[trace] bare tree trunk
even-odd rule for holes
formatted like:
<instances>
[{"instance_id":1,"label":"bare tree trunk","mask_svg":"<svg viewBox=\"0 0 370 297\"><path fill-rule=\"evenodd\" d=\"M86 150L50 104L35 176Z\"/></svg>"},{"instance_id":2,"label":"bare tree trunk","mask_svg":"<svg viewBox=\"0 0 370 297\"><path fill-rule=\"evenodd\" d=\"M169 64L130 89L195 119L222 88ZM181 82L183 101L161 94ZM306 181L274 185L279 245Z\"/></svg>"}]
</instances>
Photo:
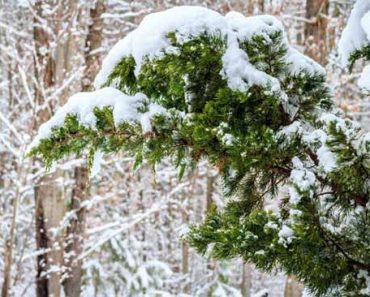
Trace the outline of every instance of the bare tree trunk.
<instances>
[{"instance_id":1,"label":"bare tree trunk","mask_svg":"<svg viewBox=\"0 0 370 297\"><path fill-rule=\"evenodd\" d=\"M252 281L252 268L248 263L244 263L243 266L242 275L241 292L243 297L250 297L250 292Z\"/></svg>"},{"instance_id":2,"label":"bare tree trunk","mask_svg":"<svg viewBox=\"0 0 370 297\"><path fill-rule=\"evenodd\" d=\"M207 212L211 210L213 204L214 184L215 178L210 171L210 168L208 164L207 167L206 186L206 208ZM211 259L207 261L207 267L210 271L214 271L216 266L216 264L215 260Z\"/></svg>"},{"instance_id":3,"label":"bare tree trunk","mask_svg":"<svg viewBox=\"0 0 370 297\"><path fill-rule=\"evenodd\" d=\"M45 231L46 230L45 223L45 217L41 200L37 198L37 194L35 192L35 200L36 198L35 207L35 216L36 238L36 245L38 251L43 251L47 249L48 245L48 239L47 235ZM39 297L47 297L49 294L48 279L42 274L46 273L46 266L48 262L48 255L45 251L37 256L37 263L36 286L36 295Z\"/></svg>"},{"instance_id":4,"label":"bare tree trunk","mask_svg":"<svg viewBox=\"0 0 370 297\"><path fill-rule=\"evenodd\" d=\"M7 297L11 295L11 284L15 286L17 278L18 271L16 271L15 276L11 282L12 275L13 256L13 252L15 248L16 242L16 232L18 217L18 208L21 195L20 189L25 183L24 179L26 176L24 168L22 163L20 166L16 166L17 176L21 179L18 180L19 184L13 184L15 187L15 193L12 207L13 207L11 224L10 227L10 233L6 239L5 243L4 260L4 279L1 294L2 297ZM7 179L4 180L2 177L6 169L0 170L0 189L4 188L4 186L8 188L11 182ZM0 160L3 158L12 158L6 152L0 154Z\"/></svg>"},{"instance_id":5,"label":"bare tree trunk","mask_svg":"<svg viewBox=\"0 0 370 297\"><path fill-rule=\"evenodd\" d=\"M10 230L10 234L8 238L5 243L4 260L4 279L1 294L2 297L8 297L9 295L11 275L11 270L13 250L13 245L14 241L16 224L17 218L18 206L19 194L19 190L17 187L17 191L13 204L13 209L12 220Z\"/></svg>"},{"instance_id":6,"label":"bare tree trunk","mask_svg":"<svg viewBox=\"0 0 370 297\"><path fill-rule=\"evenodd\" d=\"M79 257L83 248L83 236L85 228L85 221L86 213L85 208L80 204L87 198L88 185L86 167L80 167L75 169L75 185L72 192L71 209L77 212L67 228L66 235L66 245L65 249L66 255L66 263L65 261L66 270L68 274L63 283L65 294L67 297L80 296L81 291L82 269L82 261Z\"/></svg>"},{"instance_id":7,"label":"bare tree trunk","mask_svg":"<svg viewBox=\"0 0 370 297\"><path fill-rule=\"evenodd\" d=\"M43 254L38 256L37 287L37 296L51 296L55 297L60 296L60 271L63 261L63 235L61 232L56 235L52 232L53 228L57 228L63 218L65 211L64 195L62 186L57 184L57 179L62 176L57 172L42 178L35 188L36 206L36 235L37 247Z\"/></svg>"},{"instance_id":8,"label":"bare tree trunk","mask_svg":"<svg viewBox=\"0 0 370 297\"><path fill-rule=\"evenodd\" d=\"M284 297L301 297L302 295L303 289L303 285L296 280L293 276L288 276L286 280L285 288L284 293Z\"/></svg>"},{"instance_id":9,"label":"bare tree trunk","mask_svg":"<svg viewBox=\"0 0 370 297\"><path fill-rule=\"evenodd\" d=\"M265 0L247 0L245 6L246 4L246 10L245 12L247 16L251 16L257 14L263 14L265 11ZM238 1L236 7L237 10L241 8L242 6L241 1Z\"/></svg>"},{"instance_id":10,"label":"bare tree trunk","mask_svg":"<svg viewBox=\"0 0 370 297\"><path fill-rule=\"evenodd\" d=\"M215 177L210 174L212 173L207 173L207 179L206 196L206 208L208 212L210 210L213 203L213 197L214 185Z\"/></svg>"},{"instance_id":11,"label":"bare tree trunk","mask_svg":"<svg viewBox=\"0 0 370 297\"><path fill-rule=\"evenodd\" d=\"M264 13L265 9L265 0L258 0L258 13L260 14Z\"/></svg>"},{"instance_id":12,"label":"bare tree trunk","mask_svg":"<svg viewBox=\"0 0 370 297\"><path fill-rule=\"evenodd\" d=\"M37 256L36 293L37 297L51 296L56 297L60 296L61 290L61 269L63 262L63 234L62 230L54 234L52 230L59 227L61 221L65 213L65 209L64 190L62 181L63 177L63 173L58 170L42 177L36 184L34 189L35 193L36 237L36 242L37 250L41 253ZM45 1L37 0L34 5L35 12L33 33L36 54L35 61L35 75L37 82L35 89L35 100L39 109L37 112L36 126L50 118L52 107L49 102L46 102L45 91L55 86L57 80L59 84L64 78L65 62L60 52L65 45L64 43L58 44L56 59L53 59L50 47L51 39L50 33L45 31L46 22L43 18L43 5ZM60 2L48 4L58 6L53 17L55 26L49 29L58 31L63 18L62 11L65 3Z\"/></svg>"},{"instance_id":13,"label":"bare tree trunk","mask_svg":"<svg viewBox=\"0 0 370 297\"><path fill-rule=\"evenodd\" d=\"M35 186L35 211L36 243L37 249L40 253L37 257L36 291L37 297L47 297L51 291L49 286L50 280L45 276L49 267L49 254L46 252L49 246L49 242L46 223L45 205L48 201L52 202L48 194L54 192L47 187L48 180L46 178L42 178L38 185ZM34 18L34 26L33 30L36 54L35 63L35 75L39 85L35 86L35 98L38 106L42 106L45 100L42 91L41 84L44 89L53 85L53 63L51 55L48 51L46 54L42 52L42 48L48 48L49 42L47 33L43 29L41 20L42 18L42 1L36 1L34 5L34 10L37 15ZM37 124L48 119L48 113L46 109L42 109L37 112L36 126Z\"/></svg>"},{"instance_id":14,"label":"bare tree trunk","mask_svg":"<svg viewBox=\"0 0 370 297\"><path fill-rule=\"evenodd\" d=\"M181 271L183 275L188 275L189 271L189 246L187 242L183 241L181 242L182 258L182 262ZM186 280L186 284L184 288L184 292L185 294L189 294L190 290L190 285L188 279ZM182 214L182 218L183 222L187 224L189 220L189 219L185 209Z\"/></svg>"},{"instance_id":15,"label":"bare tree trunk","mask_svg":"<svg viewBox=\"0 0 370 297\"><path fill-rule=\"evenodd\" d=\"M91 90L94 79L100 67L101 63L101 53L96 51L101 47L102 40L103 22L102 15L106 10L106 5L105 0L97 0L94 7L90 10L91 23L88 29L88 33L85 44L86 48L85 57L85 65L84 76L82 80L82 90L87 91Z\"/></svg>"},{"instance_id":16,"label":"bare tree trunk","mask_svg":"<svg viewBox=\"0 0 370 297\"><path fill-rule=\"evenodd\" d=\"M182 197L183 205L185 206L182 210L182 223L187 225L189 222L189 212L190 210L187 201L190 197L191 200L194 196L196 189L196 181L198 177L198 171L194 171L189 174L188 178L190 182L190 186L189 190L186 195ZM190 294L191 287L191 283L189 281L189 275L190 267L189 263L190 261L189 244L185 241L181 241L181 247L182 257L181 270L182 274L187 276L186 278L185 285L183 291L186 294Z\"/></svg>"},{"instance_id":17,"label":"bare tree trunk","mask_svg":"<svg viewBox=\"0 0 370 297\"><path fill-rule=\"evenodd\" d=\"M327 14L328 15L329 0L306 0L306 20L304 33L305 37L305 53L316 61L324 65L327 63L327 55L328 51L327 49L326 34L328 22Z\"/></svg>"},{"instance_id":18,"label":"bare tree trunk","mask_svg":"<svg viewBox=\"0 0 370 297\"><path fill-rule=\"evenodd\" d=\"M183 275L187 275L189 272L189 246L187 242L182 240L181 244L182 256L181 271ZM188 208L186 207L185 207L182 212L182 220L183 224L188 224L189 220ZM195 177L192 173L191 180L191 187L190 192L191 196L193 196L194 190L194 183ZM185 287L184 288L184 293L188 294L190 289L190 285L187 280ZM188 199L186 198L184 199L183 200L183 204L186 205L185 199Z\"/></svg>"},{"instance_id":19,"label":"bare tree trunk","mask_svg":"<svg viewBox=\"0 0 370 297\"><path fill-rule=\"evenodd\" d=\"M17 186L15 197L13 203L13 209L12 220L10 228L10 232L9 236L5 239L4 256L4 277L1 292L1 297L8 297L10 293L10 287L12 266L13 254L13 246L14 242L16 225L17 221L18 206L19 196L19 189ZM9 60L7 69L8 87L9 109L11 110L13 106L13 75L12 62L13 61ZM3 161L13 157L6 152L0 152L0 191L4 188L6 182L3 177L7 170L3 167ZM4 38L4 43L8 45L6 38ZM1 37L0 42L3 42Z\"/></svg>"},{"instance_id":20,"label":"bare tree trunk","mask_svg":"<svg viewBox=\"0 0 370 297\"><path fill-rule=\"evenodd\" d=\"M71 297L80 296L83 271L82 270L82 261L79 257L83 249L83 242L86 217L86 210L81 204L88 198L88 174L86 166L76 167L74 172L75 184L72 194L71 201L71 210L76 212L76 216L72 220L67 230L67 242L65 250L68 257L68 261L66 265L68 275L63 284L65 293L67 297ZM86 51L85 54L85 68L82 80L82 90L87 91L91 90L93 81L101 63L101 54L96 51L101 47L103 23L101 16L106 10L105 0L98 0L90 11L91 23L88 28L88 33L85 44Z\"/></svg>"}]
</instances>

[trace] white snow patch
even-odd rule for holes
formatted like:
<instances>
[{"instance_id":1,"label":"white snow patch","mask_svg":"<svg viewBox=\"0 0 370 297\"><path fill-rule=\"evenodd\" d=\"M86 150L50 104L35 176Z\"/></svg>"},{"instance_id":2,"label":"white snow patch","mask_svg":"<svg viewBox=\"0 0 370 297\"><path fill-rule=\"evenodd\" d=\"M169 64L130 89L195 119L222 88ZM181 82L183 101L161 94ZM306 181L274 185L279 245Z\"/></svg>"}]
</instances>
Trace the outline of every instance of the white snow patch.
<instances>
[{"instance_id":1,"label":"white snow patch","mask_svg":"<svg viewBox=\"0 0 370 297\"><path fill-rule=\"evenodd\" d=\"M370 276L368 272L364 270L360 270L357 276L358 278L362 278L365 279L366 287L360 290L360 293L366 295L370 294Z\"/></svg>"},{"instance_id":2,"label":"white snow patch","mask_svg":"<svg viewBox=\"0 0 370 297\"><path fill-rule=\"evenodd\" d=\"M94 177L100 172L101 168L101 164L103 156L103 152L101 150L97 150L94 155L94 157L92 165L90 169L90 178Z\"/></svg>"},{"instance_id":3,"label":"white snow patch","mask_svg":"<svg viewBox=\"0 0 370 297\"><path fill-rule=\"evenodd\" d=\"M366 65L358 81L358 86L362 89L369 91L370 91L370 65ZM370 27L370 24L369 25Z\"/></svg>"},{"instance_id":4,"label":"white snow patch","mask_svg":"<svg viewBox=\"0 0 370 297\"><path fill-rule=\"evenodd\" d=\"M296 75L302 72L303 70L312 75L318 75L316 74L325 75L326 73L325 69L319 64L312 59L301 53L297 50L291 47L290 47L286 56L286 60L289 64L289 71L292 75Z\"/></svg>"},{"instance_id":5,"label":"white snow patch","mask_svg":"<svg viewBox=\"0 0 370 297\"><path fill-rule=\"evenodd\" d=\"M270 229L274 230L278 230L278 226L275 222L269 221L265 226Z\"/></svg>"},{"instance_id":6,"label":"white snow patch","mask_svg":"<svg viewBox=\"0 0 370 297\"><path fill-rule=\"evenodd\" d=\"M250 86L255 85L259 85L266 86L270 83L275 91L280 89L280 84L278 80L270 76L263 72L258 70L248 61L248 57L246 53L239 47L239 44L235 36L229 36L228 47L225 53L222 58L223 66L221 73L228 82L228 86L233 90L246 91Z\"/></svg>"},{"instance_id":7,"label":"white snow patch","mask_svg":"<svg viewBox=\"0 0 370 297\"><path fill-rule=\"evenodd\" d=\"M309 170L305 168L304 167L303 163L301 161L298 157L294 157L292 160L293 166L294 169L292 171L290 177L293 182L303 190L307 190L315 184L316 180L315 174Z\"/></svg>"},{"instance_id":8,"label":"white snow patch","mask_svg":"<svg viewBox=\"0 0 370 297\"><path fill-rule=\"evenodd\" d=\"M368 41L370 41L370 11L369 11L362 17L361 22L361 26L364 31L366 34ZM369 8L367 9L370 9L370 5Z\"/></svg>"},{"instance_id":9,"label":"white snow patch","mask_svg":"<svg viewBox=\"0 0 370 297\"><path fill-rule=\"evenodd\" d=\"M326 145L322 145L317 151L317 155L319 160L320 167L321 165L325 173L328 173L332 171L332 170L336 168L336 157L334 153L332 153Z\"/></svg>"},{"instance_id":10,"label":"white snow patch","mask_svg":"<svg viewBox=\"0 0 370 297\"><path fill-rule=\"evenodd\" d=\"M362 19L365 15L370 9L370 0L357 0L350 15L347 25L343 31L341 38L339 42L339 53L342 59L342 64L347 64L351 53L360 48L366 45L369 41L366 36L366 32L368 32L369 28L367 28L365 33L362 23L361 25ZM364 21L364 25L368 25L367 21L368 17L367 14Z\"/></svg>"},{"instance_id":11,"label":"white snow patch","mask_svg":"<svg viewBox=\"0 0 370 297\"><path fill-rule=\"evenodd\" d=\"M281 230L280 230L278 234L279 238L279 243L286 247L291 243L293 239L293 235L294 233L292 229L286 225L283 225Z\"/></svg>"},{"instance_id":12,"label":"white snow patch","mask_svg":"<svg viewBox=\"0 0 370 297\"><path fill-rule=\"evenodd\" d=\"M246 17L242 14L236 11L232 11L227 13L225 17L227 21L229 28L236 36L240 40L249 40L255 35L262 35L267 40L269 40L269 35L278 32L283 32L284 29L282 23L278 19L274 17L269 15L265 15Z\"/></svg>"},{"instance_id":13,"label":"white snow patch","mask_svg":"<svg viewBox=\"0 0 370 297\"><path fill-rule=\"evenodd\" d=\"M301 122L297 121L294 121L294 122L287 126L284 126L282 129L277 132L276 136L278 139L282 137L285 138L290 141L294 136L301 135L303 131L303 130Z\"/></svg>"},{"instance_id":14,"label":"white snow patch","mask_svg":"<svg viewBox=\"0 0 370 297\"><path fill-rule=\"evenodd\" d=\"M246 41L250 39L255 35L263 35L266 40L269 40L269 34L280 31L283 32L283 26L275 17L265 15L245 18L242 14L235 12L231 12L226 15L227 27L227 38L228 42L226 51L222 58L223 66L222 75L228 80L228 84L231 89L245 91L252 85L259 85L266 86L270 84L273 91L277 91L280 90L280 84L278 80L255 68L248 60L248 55L239 46L239 41Z\"/></svg>"},{"instance_id":15,"label":"white snow patch","mask_svg":"<svg viewBox=\"0 0 370 297\"><path fill-rule=\"evenodd\" d=\"M354 147L359 155L367 155L370 148L370 132L366 132L368 133L363 134L356 140L352 142L353 147Z\"/></svg>"},{"instance_id":16,"label":"white snow patch","mask_svg":"<svg viewBox=\"0 0 370 297\"><path fill-rule=\"evenodd\" d=\"M299 203L301 199L301 196L300 195L294 187L290 186L288 189L289 197L289 202L293 205L295 205Z\"/></svg>"},{"instance_id":17,"label":"white snow patch","mask_svg":"<svg viewBox=\"0 0 370 297\"><path fill-rule=\"evenodd\" d=\"M303 138L304 142L311 146L317 143L323 143L327 140L327 136L326 132L321 129L316 129L316 130L304 134Z\"/></svg>"},{"instance_id":18,"label":"white snow patch","mask_svg":"<svg viewBox=\"0 0 370 297\"><path fill-rule=\"evenodd\" d=\"M302 191L310 191L310 194L312 197L313 193L311 189L311 188L315 186L316 181L316 177L314 173L304 167L303 163L301 161L298 157L294 157L292 161L293 165L293 169L291 172L290 179L292 183L296 186ZM290 187L289 190L290 197L290 201L292 204L296 204L300 201L300 197L297 191L292 187Z\"/></svg>"}]
</instances>

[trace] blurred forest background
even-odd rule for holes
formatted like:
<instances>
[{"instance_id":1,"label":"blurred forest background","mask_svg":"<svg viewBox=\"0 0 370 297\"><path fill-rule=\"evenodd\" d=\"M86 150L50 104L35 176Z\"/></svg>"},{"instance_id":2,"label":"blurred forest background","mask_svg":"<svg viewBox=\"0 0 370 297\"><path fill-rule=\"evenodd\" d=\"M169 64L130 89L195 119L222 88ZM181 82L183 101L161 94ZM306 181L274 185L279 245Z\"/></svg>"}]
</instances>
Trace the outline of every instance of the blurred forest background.
<instances>
[{"instance_id":1,"label":"blurred forest background","mask_svg":"<svg viewBox=\"0 0 370 297\"><path fill-rule=\"evenodd\" d=\"M106 53L115 43L138 25L145 15L178 5L199 5L211 8L224 14L231 10L239 11L245 15L272 14L281 20L285 26L290 43L326 67L329 83L334 89L338 104L349 117L359 120L366 127L369 123L370 100L362 96L355 83L358 75L355 68L351 75L341 64L337 52L337 43L354 1L349 0L109 0L0 0L0 286L2 297L15 296L167 296L245 296L297 297L307 295L301 285L292 278L277 271L267 275L237 259L227 262L215 262L197 254L178 238L187 231L187 224L201 222L206 210L214 203L222 205L222 197L216 171L203 162L194 172L188 172L179 182L177 170L165 162L158 167L156 174L146 166L132 173L133 161L123 154L105 158L100 174L92 179L88 178L84 158L67 160L61 164L57 164L47 172L39 160L25 158L25 152L39 125L46 121L73 93L91 90L94 78ZM275 208L273 201L265 207Z\"/></svg>"}]
</instances>

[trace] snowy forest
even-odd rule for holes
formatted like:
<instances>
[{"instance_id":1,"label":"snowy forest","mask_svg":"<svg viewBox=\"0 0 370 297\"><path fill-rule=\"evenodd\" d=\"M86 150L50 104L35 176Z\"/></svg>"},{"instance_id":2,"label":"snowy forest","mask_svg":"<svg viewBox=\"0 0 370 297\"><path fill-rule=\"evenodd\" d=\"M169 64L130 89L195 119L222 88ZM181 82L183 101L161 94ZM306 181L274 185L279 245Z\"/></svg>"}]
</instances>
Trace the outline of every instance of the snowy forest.
<instances>
[{"instance_id":1,"label":"snowy forest","mask_svg":"<svg viewBox=\"0 0 370 297\"><path fill-rule=\"evenodd\" d=\"M12 0L0 0L0 297L152 296L259 297L370 296L370 70L370 0Z\"/></svg>"}]
</instances>

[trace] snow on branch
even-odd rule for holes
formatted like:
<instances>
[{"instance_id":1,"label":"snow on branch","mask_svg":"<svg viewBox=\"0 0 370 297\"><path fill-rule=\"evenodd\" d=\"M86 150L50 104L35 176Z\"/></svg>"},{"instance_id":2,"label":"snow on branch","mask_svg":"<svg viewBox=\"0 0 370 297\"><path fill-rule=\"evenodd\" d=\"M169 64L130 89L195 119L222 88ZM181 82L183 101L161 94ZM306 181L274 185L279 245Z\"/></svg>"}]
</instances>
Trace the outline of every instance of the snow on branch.
<instances>
[{"instance_id":1,"label":"snow on branch","mask_svg":"<svg viewBox=\"0 0 370 297\"><path fill-rule=\"evenodd\" d=\"M106 87L93 92L84 92L78 93L72 96L65 105L58 110L49 121L40 126L38 134L29 147L29 151L38 146L41 140L49 138L51 136L54 129L62 127L67 116L76 116L80 124L85 127L94 129L96 125L96 121L95 110L107 107L111 108L115 125L118 126L123 122L140 123L144 132L151 131L150 119L152 115L165 112L163 108L156 104L152 103L148 106L148 111L141 113L138 109L147 101L147 97L143 94L139 93L132 96L129 96L116 89L110 87Z\"/></svg>"},{"instance_id":2,"label":"snow on branch","mask_svg":"<svg viewBox=\"0 0 370 297\"><path fill-rule=\"evenodd\" d=\"M223 64L222 73L228 81L230 88L244 91L253 85L272 85L274 89L280 90L280 86L277 79L258 69L250 63L248 56L240 47L240 43L251 39L256 36L263 36L267 42L272 42L269 36L275 33L283 34L283 44L288 47L282 24L276 18L267 15L248 17L236 12L231 12L224 16L214 11L202 7L186 6L180 6L146 16L137 29L121 40L115 45L104 60L102 67L95 80L95 87L99 88L105 84L117 64L125 57L133 57L136 65L135 74L139 75L142 64L147 59L161 58L167 53L177 53L179 49L173 46L169 37L169 33L175 33L177 43L182 44L197 36L204 34L221 38L225 40L227 45L222 58ZM294 52L294 60L290 59L294 69L305 70L323 72L323 68L313 61L307 66L307 58L298 52ZM288 59L292 56L290 51L286 58Z\"/></svg>"}]
</instances>

